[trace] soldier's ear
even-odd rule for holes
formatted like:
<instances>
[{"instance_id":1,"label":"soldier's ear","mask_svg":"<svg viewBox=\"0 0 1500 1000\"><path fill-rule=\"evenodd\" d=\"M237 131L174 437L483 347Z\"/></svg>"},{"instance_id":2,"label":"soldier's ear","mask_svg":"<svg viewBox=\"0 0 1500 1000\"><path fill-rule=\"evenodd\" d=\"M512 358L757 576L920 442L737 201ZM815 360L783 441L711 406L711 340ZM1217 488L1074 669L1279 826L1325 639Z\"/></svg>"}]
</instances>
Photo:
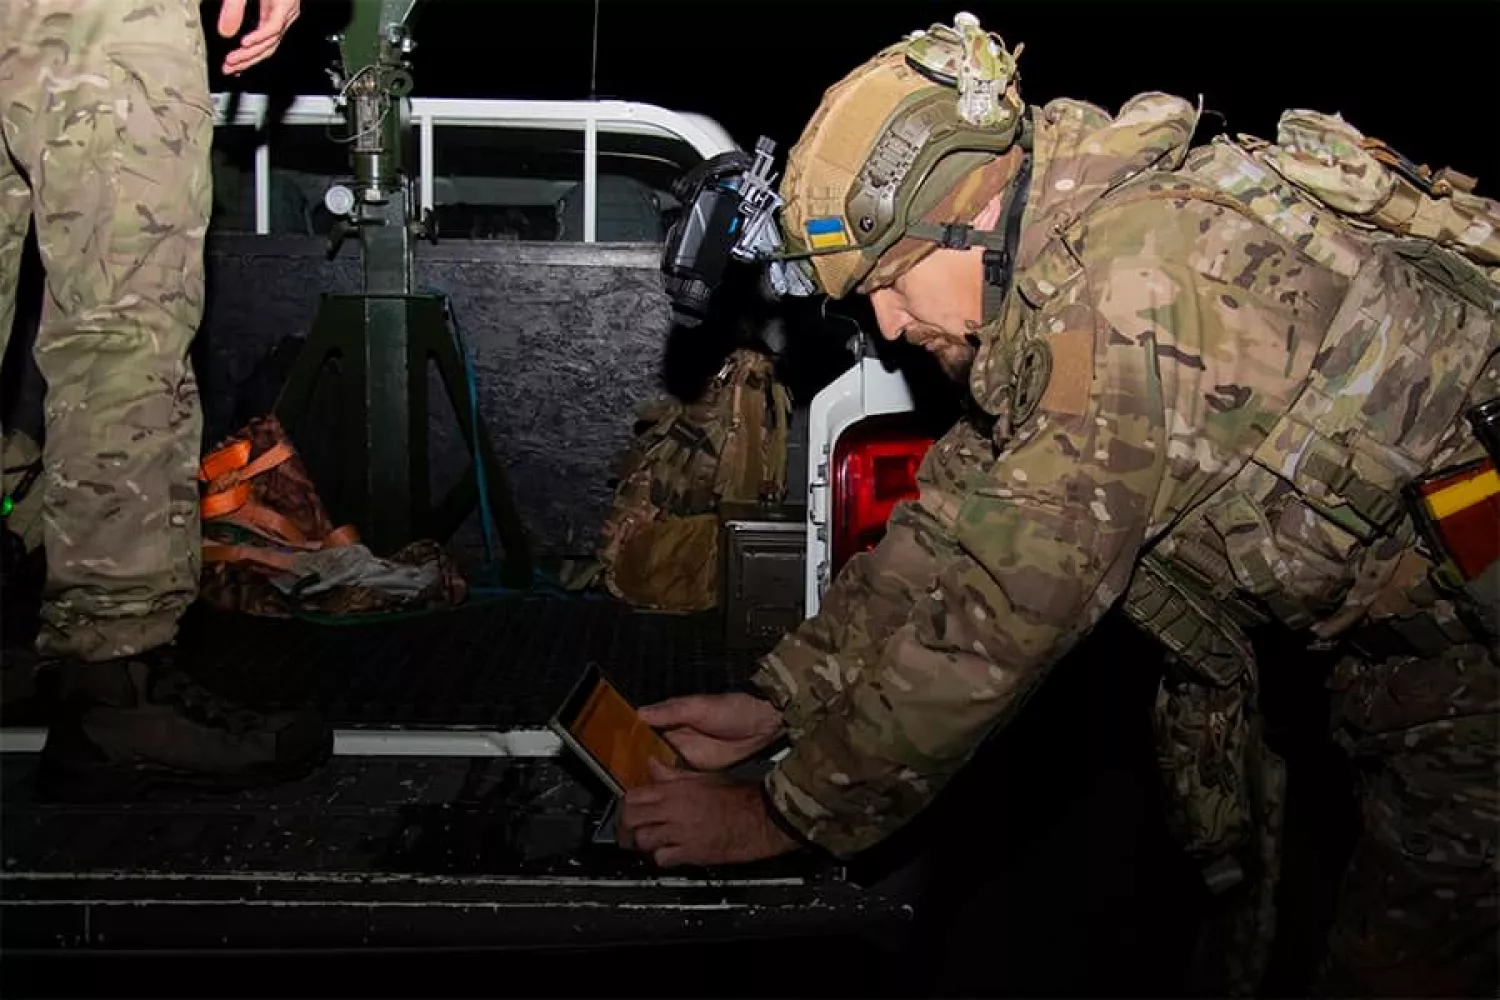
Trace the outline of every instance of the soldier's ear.
<instances>
[{"instance_id":1,"label":"soldier's ear","mask_svg":"<svg viewBox=\"0 0 1500 1000\"><path fill-rule=\"evenodd\" d=\"M1003 209L1005 193L1001 192L993 197L974 219L972 223L975 229L982 231L989 231L994 229L998 223Z\"/></svg>"}]
</instances>

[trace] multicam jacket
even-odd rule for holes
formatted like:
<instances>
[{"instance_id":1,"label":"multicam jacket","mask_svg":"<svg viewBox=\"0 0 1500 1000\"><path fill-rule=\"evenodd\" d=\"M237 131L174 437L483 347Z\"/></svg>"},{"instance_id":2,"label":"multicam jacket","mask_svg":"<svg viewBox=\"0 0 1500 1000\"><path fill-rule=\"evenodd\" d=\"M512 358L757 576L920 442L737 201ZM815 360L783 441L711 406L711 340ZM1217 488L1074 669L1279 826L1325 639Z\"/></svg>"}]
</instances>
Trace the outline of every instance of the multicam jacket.
<instances>
[{"instance_id":1,"label":"multicam jacket","mask_svg":"<svg viewBox=\"0 0 1500 1000\"><path fill-rule=\"evenodd\" d=\"M1014 714L1055 663L1114 605L1148 603L1137 568L1148 554L1201 546L1224 578L1201 592L1213 601L1247 593L1287 623L1336 636L1386 591L1412 539L1388 501L1397 478L1437 466L1472 445L1460 416L1469 401L1496 388L1479 384L1499 343L1494 286L1473 268L1467 292L1415 280L1413 242L1342 225L1239 144L1225 139L1188 151L1197 115L1179 98L1146 93L1112 118L1092 105L1060 99L1039 110L1016 279L998 319L984 329L969 387L982 414L960 422L930 450L919 477L920 499L897 510L879 547L851 561L830 588L820 611L767 655L753 680L784 713L794 747L766 780L771 799L786 820L813 842L844 856L882 840L926 805L996 727ZM1244 670L1241 649L1196 645L1200 669L1222 673ZM1231 619L1221 638L1232 648L1241 639ZM1042 343L1050 365L1026 364ZM1023 372L1051 373L1029 386Z\"/></svg>"}]
</instances>

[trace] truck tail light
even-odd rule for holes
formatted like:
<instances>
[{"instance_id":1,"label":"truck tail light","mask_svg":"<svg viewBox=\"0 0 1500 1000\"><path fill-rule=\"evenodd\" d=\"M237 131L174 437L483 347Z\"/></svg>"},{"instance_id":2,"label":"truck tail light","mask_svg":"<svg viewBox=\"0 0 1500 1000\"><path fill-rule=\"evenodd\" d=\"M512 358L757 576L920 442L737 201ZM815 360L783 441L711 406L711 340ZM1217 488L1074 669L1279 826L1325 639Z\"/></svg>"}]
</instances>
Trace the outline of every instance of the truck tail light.
<instances>
[{"instance_id":1,"label":"truck tail light","mask_svg":"<svg viewBox=\"0 0 1500 1000\"><path fill-rule=\"evenodd\" d=\"M861 421L842 434L834 450L830 502L832 545L830 575L835 577L844 564L857 553L872 549L885 533L887 522L896 504L917 497L916 474L922 460L935 438L912 428L910 414L896 414Z\"/></svg>"}]
</instances>

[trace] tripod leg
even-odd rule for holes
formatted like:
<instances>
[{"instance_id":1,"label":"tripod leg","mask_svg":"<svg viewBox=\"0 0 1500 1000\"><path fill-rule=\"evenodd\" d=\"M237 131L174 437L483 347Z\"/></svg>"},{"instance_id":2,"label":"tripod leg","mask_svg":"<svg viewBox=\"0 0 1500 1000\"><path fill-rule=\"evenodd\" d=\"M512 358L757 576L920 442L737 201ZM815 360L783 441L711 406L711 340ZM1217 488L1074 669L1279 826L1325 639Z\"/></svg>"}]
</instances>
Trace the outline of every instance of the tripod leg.
<instances>
[{"instance_id":1,"label":"tripod leg","mask_svg":"<svg viewBox=\"0 0 1500 1000\"><path fill-rule=\"evenodd\" d=\"M273 412L306 459L322 498L336 520L353 522L364 537L368 539L372 521L368 470L370 453L369 406L366 391L368 366L365 351L364 304L361 296L328 294L323 296L315 320L278 397ZM338 357L343 368L337 380L340 390L338 404L331 410L341 426L323 428L314 437L335 441L340 469L335 476L317 468L316 450L306 434L299 434L318 389L324 384L324 367L332 357Z\"/></svg>"},{"instance_id":2,"label":"tripod leg","mask_svg":"<svg viewBox=\"0 0 1500 1000\"><path fill-rule=\"evenodd\" d=\"M441 299L413 299L413 345L424 362L422 368L425 379L425 358L435 362L447 394L452 403L471 457L470 465L462 479L432 510L429 522L437 538L449 538L478 501L478 479L472 457L477 453L484 472L486 497L504 552L502 576L506 586L523 589L530 587L533 569L530 545L508 480L481 419L476 428L470 388L453 334L441 310ZM427 414L422 414L424 429Z\"/></svg>"}]
</instances>

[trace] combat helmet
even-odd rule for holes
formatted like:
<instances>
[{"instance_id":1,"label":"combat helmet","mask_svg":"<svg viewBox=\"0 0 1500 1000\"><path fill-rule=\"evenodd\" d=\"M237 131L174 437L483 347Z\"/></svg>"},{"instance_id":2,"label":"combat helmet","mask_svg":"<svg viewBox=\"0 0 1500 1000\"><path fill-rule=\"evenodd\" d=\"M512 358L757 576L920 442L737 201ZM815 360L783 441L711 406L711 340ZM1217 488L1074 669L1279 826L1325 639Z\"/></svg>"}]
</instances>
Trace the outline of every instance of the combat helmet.
<instances>
[{"instance_id":1,"label":"combat helmet","mask_svg":"<svg viewBox=\"0 0 1500 1000\"><path fill-rule=\"evenodd\" d=\"M966 234L963 226L1017 174L1015 161L997 162L1005 153L1020 156L1029 142L1029 120L1017 86L1016 62L1024 46L1011 53L997 34L983 31L973 14L959 13L951 27L937 23L886 48L830 88L790 153L780 192L785 203L782 215L787 251L806 256L824 293L833 298L878 287L940 246L991 245L991 234ZM925 221L937 213L947 225Z\"/></svg>"}]
</instances>

